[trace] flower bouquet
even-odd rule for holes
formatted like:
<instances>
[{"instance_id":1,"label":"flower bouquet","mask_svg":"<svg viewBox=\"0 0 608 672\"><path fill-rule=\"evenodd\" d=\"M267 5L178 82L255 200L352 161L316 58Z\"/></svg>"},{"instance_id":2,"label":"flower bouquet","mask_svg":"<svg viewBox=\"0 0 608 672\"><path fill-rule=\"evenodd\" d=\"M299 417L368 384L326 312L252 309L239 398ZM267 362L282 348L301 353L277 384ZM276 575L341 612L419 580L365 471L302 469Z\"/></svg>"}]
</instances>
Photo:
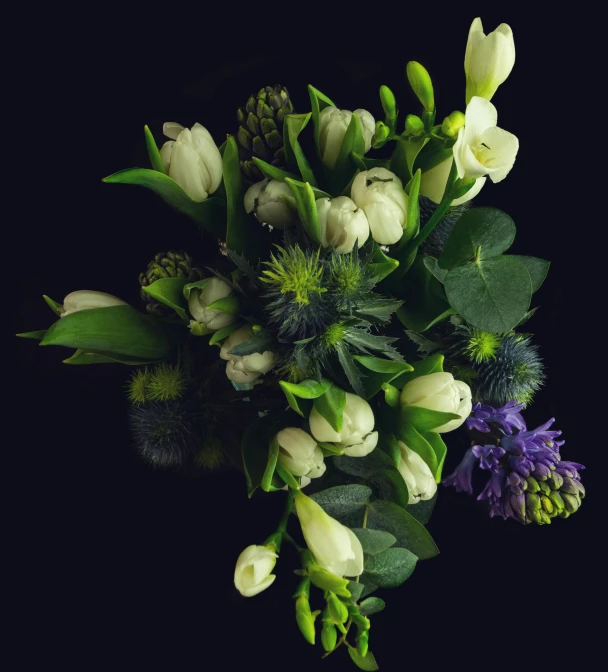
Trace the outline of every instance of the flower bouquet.
<instances>
[{"instance_id":1,"label":"flower bouquet","mask_svg":"<svg viewBox=\"0 0 608 672\"><path fill-rule=\"evenodd\" d=\"M526 324L534 312L533 295L548 275L549 261L508 253L516 232L512 218L500 210L471 204L486 182L500 183L515 165L518 138L499 127L492 96L509 75L515 59L512 31L504 24L486 36L478 18L471 26L465 57L465 110L438 116L431 76L419 62L407 63L407 79L421 106L416 115L400 113L393 91L380 85L378 102L363 103L384 112L380 121L365 109L349 110L310 85L308 106L296 108L286 87L269 85L252 94L227 125L230 134L220 146L203 125L164 124L162 147L147 126L144 135L152 168L127 169L107 177L105 183L145 186L200 227L216 255L209 266L196 265L197 250L159 251L139 276L142 304L136 307L100 291L80 290L68 294L61 303L44 297L57 318L49 328L20 335L75 350L65 362L74 365L119 363L132 368L126 385L133 442L142 459L157 468L209 471L239 462L249 496L275 498L277 512L264 539L243 539L244 550L236 560L233 583L244 597L253 597L274 584L277 570L294 571L293 592L284 599L307 643L320 645L324 657L344 650L361 670L378 669L370 648L372 615L384 608L385 590L405 583L418 564L439 552L426 527L442 484L473 495L473 472L488 477L476 496L490 514L521 523L543 525L576 512L584 495L579 465L562 459L560 434L549 422L529 430L522 414L544 381L543 365ZM466 434L469 445L454 473L442 474L451 433ZM281 567L284 546L295 548L298 566Z\"/></svg>"}]
</instances>

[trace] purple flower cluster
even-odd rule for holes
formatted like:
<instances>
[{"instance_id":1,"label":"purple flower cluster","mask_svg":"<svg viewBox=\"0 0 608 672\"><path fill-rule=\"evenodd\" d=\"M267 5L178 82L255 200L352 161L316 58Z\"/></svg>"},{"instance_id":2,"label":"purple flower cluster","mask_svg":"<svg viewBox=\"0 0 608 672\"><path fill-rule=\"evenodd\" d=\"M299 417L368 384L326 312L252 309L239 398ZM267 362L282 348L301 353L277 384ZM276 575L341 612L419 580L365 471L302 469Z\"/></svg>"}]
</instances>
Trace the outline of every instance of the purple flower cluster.
<instances>
[{"instance_id":1,"label":"purple flower cluster","mask_svg":"<svg viewBox=\"0 0 608 672\"><path fill-rule=\"evenodd\" d=\"M512 518L522 523L548 524L556 516L566 518L578 509L585 494L579 473L584 467L578 463L562 461L559 450L565 441L556 439L561 435L561 431L549 430L555 419L550 420L536 429L528 430L520 411L524 406L513 401L498 409L485 405L476 403L466 424L469 430L496 437L495 443L473 446L466 452L462 461L455 471L443 481L444 485L454 486L457 491L473 494L472 479L473 469L476 465L492 474L477 500L488 500L490 517Z\"/></svg>"}]
</instances>

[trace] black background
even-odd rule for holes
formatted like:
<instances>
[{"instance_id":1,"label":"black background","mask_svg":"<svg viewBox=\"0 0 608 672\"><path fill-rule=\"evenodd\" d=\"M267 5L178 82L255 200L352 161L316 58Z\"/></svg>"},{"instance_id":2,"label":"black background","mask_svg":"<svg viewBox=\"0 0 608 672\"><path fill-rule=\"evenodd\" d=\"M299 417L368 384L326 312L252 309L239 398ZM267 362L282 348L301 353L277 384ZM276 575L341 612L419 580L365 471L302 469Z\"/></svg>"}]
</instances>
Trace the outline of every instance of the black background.
<instances>
[{"instance_id":1,"label":"black background","mask_svg":"<svg viewBox=\"0 0 608 672\"><path fill-rule=\"evenodd\" d=\"M423 61L434 79L439 119L464 105L463 55L469 26L476 10L426 18L387 14L386 7L366 8L347 28L340 17L319 16L308 33L297 30L299 9L290 5L292 32L270 17L278 6L267 5L264 12L237 11L239 30L234 30L231 12L203 19L192 38L184 25L198 20L182 11L151 28L124 23L121 11L88 17L86 29L54 17L32 44L35 66L26 64L14 91L27 110L12 134L20 152L14 167L18 172L8 224L16 236L20 302L15 303L13 332L45 328L54 318L40 297L44 292L60 302L69 291L84 288L108 291L138 306L138 273L157 250L185 248L200 259L210 247L193 223L170 210L155 195L139 188L101 184L101 178L124 167L148 166L142 128L147 122L161 145L163 120L205 124L219 144L226 133L235 132L235 110L258 87L278 82L289 86L297 112L309 109L305 84L312 83L346 110L364 106L380 119L379 84L391 85L403 113L419 111L403 72L408 59ZM110 367L69 367L60 363L68 351L37 347L34 341L12 341L20 374L13 392L17 415L6 420L18 429L6 443L7 454L23 461L5 472L7 490L23 475L7 510L15 533L20 578L15 621L29 643L20 650L24 664L38 654L88 671L105 661L106 669L224 670L268 660L295 671L319 664L320 651L306 645L296 628L291 600L296 559L286 550L277 569L279 577L271 589L251 600L241 598L232 585L233 564L242 547L263 541L279 515L278 495L247 500L242 475L227 471L197 480L147 468L133 453L126 424L125 369ZM551 259L551 275L533 300L542 307L529 324L547 365L549 380L526 416L531 427L554 415L566 441L563 458L585 463L589 495L575 517L541 528L489 519L475 500L443 489L429 528L442 554L421 564L406 585L386 593L387 611L372 618L371 646L383 670L462 664L469 669L510 667L525 660L568 661L591 627L581 604L591 595L590 567L596 552L590 529L593 510L601 506L593 482L594 455L577 428L578 380L565 324L580 310L572 274L570 197L563 143L569 57L560 40L568 28L568 17L536 18L509 8L482 11L486 31L505 20L514 28L517 53L516 68L492 100L499 110L499 125L520 137L520 151L513 171L502 184L485 186L476 202L507 210L519 228L513 251ZM352 669L345 650L322 664L329 669ZM568 642L556 653L551 642L563 634ZM454 452L448 458L448 470L460 460Z\"/></svg>"}]
</instances>

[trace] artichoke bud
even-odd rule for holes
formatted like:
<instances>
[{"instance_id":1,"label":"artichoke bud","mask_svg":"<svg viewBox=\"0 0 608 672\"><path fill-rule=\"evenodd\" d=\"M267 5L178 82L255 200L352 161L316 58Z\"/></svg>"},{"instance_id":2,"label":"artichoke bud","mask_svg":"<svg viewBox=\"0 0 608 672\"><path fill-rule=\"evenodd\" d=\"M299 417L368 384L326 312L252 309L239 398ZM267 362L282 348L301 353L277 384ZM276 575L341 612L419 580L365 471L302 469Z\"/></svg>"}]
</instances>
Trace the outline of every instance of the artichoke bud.
<instances>
[{"instance_id":1,"label":"artichoke bud","mask_svg":"<svg viewBox=\"0 0 608 672\"><path fill-rule=\"evenodd\" d=\"M190 282L194 282L203 278L202 270L194 267L192 257L183 251L169 251L157 253L149 263L146 271L139 274L139 283L142 288L140 295L146 306L147 312L159 316L170 314L172 309L160 303L147 293L143 291L143 287L147 287L159 279L172 278L183 278Z\"/></svg>"}]
</instances>

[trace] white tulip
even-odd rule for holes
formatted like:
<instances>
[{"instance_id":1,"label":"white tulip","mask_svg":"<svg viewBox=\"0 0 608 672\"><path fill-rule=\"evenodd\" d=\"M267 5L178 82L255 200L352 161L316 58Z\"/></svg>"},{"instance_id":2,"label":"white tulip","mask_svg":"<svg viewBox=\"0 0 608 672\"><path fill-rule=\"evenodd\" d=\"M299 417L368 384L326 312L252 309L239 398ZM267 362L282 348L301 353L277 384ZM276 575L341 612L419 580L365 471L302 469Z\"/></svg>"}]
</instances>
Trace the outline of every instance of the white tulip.
<instances>
[{"instance_id":1,"label":"white tulip","mask_svg":"<svg viewBox=\"0 0 608 672\"><path fill-rule=\"evenodd\" d=\"M253 212L255 216L261 223L270 225L275 228L282 229L296 222L298 218L296 211L288 205L287 201L293 203L295 208L295 198L288 184L279 180L267 178L252 185L245 194L244 203L245 208L248 213Z\"/></svg>"},{"instance_id":2,"label":"white tulip","mask_svg":"<svg viewBox=\"0 0 608 672\"><path fill-rule=\"evenodd\" d=\"M398 242L403 234L403 229L406 223L407 201L407 195L403 189L401 180L393 173L385 168L377 167L357 174L351 188L351 197L355 204L363 210L367 218L373 239L380 244L389 245Z\"/></svg>"},{"instance_id":3,"label":"white tulip","mask_svg":"<svg viewBox=\"0 0 608 672\"><path fill-rule=\"evenodd\" d=\"M266 373L271 370L276 363L274 353L270 351L242 356L233 355L229 353L232 348L250 339L253 333L251 328L247 326L239 329L226 338L221 347L220 356L223 360L227 360L226 372L228 379L238 384L243 384L252 383L261 375Z\"/></svg>"},{"instance_id":4,"label":"white tulip","mask_svg":"<svg viewBox=\"0 0 608 672\"><path fill-rule=\"evenodd\" d=\"M442 200L449 175L453 162L453 158L449 158L421 175L420 193L428 198L438 205ZM481 190L486 180L486 177L480 177L465 195L452 201L451 205L456 206L467 202L476 196Z\"/></svg>"},{"instance_id":5,"label":"white tulip","mask_svg":"<svg viewBox=\"0 0 608 672\"><path fill-rule=\"evenodd\" d=\"M472 411L472 399L470 387L466 383L454 379L452 374L445 372L437 372L431 374L420 376L407 383L401 391L400 402L401 406L415 406L437 411L458 414L460 418L451 420L431 431L441 433L452 431L461 426Z\"/></svg>"},{"instance_id":6,"label":"white tulip","mask_svg":"<svg viewBox=\"0 0 608 672\"><path fill-rule=\"evenodd\" d=\"M323 247L333 246L338 253L351 253L356 242L360 249L368 239L370 231L366 215L350 198L343 196L331 199L327 198L318 199L316 203L321 234L321 243Z\"/></svg>"},{"instance_id":7,"label":"white tulip","mask_svg":"<svg viewBox=\"0 0 608 672\"><path fill-rule=\"evenodd\" d=\"M211 278L202 289L197 288L193 288L190 293L188 304L189 311L196 321L203 325L208 329L212 331L216 331L225 327L231 324L235 321L237 316L218 309L209 309L208 306L219 300L227 297L232 294L232 288L224 281L218 278Z\"/></svg>"},{"instance_id":8,"label":"white tulip","mask_svg":"<svg viewBox=\"0 0 608 672\"><path fill-rule=\"evenodd\" d=\"M507 78L515 64L515 49L512 29L506 24L501 24L492 32L486 36L483 31L483 26L480 18L475 18L471 25L465 54L466 96L467 103L476 95L490 101L497 89Z\"/></svg>"},{"instance_id":9,"label":"white tulip","mask_svg":"<svg viewBox=\"0 0 608 672\"><path fill-rule=\"evenodd\" d=\"M111 307L121 305L128 305L126 302L112 295L106 293L90 290L78 290L69 294L65 297L60 316L64 317L70 314L84 310Z\"/></svg>"},{"instance_id":10,"label":"white tulip","mask_svg":"<svg viewBox=\"0 0 608 672\"><path fill-rule=\"evenodd\" d=\"M217 190L222 180L223 164L220 152L207 129L196 122L191 130L186 128L175 122L166 122L163 126L163 133L172 140L166 142L160 150L160 155L168 175L180 185L193 201L200 202L206 200L208 196Z\"/></svg>"},{"instance_id":11,"label":"white tulip","mask_svg":"<svg viewBox=\"0 0 608 672\"><path fill-rule=\"evenodd\" d=\"M422 500L429 500L434 496L437 490L437 484L430 469L424 460L420 456L401 441L398 441L401 455L401 459L398 468L407 486L409 495L408 504L414 504Z\"/></svg>"},{"instance_id":12,"label":"white tulip","mask_svg":"<svg viewBox=\"0 0 608 672\"><path fill-rule=\"evenodd\" d=\"M292 474L299 477L318 478L325 472L326 468L322 451L315 440L304 430L292 427L281 430L277 435L279 446L278 462Z\"/></svg>"},{"instance_id":13,"label":"white tulip","mask_svg":"<svg viewBox=\"0 0 608 672\"><path fill-rule=\"evenodd\" d=\"M519 145L517 136L497 127L497 111L493 104L482 98L475 96L471 100L466 109L465 116L465 126L459 130L458 137L453 149L459 179L475 179L488 175L494 184L502 181L510 171L514 164Z\"/></svg>"},{"instance_id":14,"label":"white tulip","mask_svg":"<svg viewBox=\"0 0 608 672\"><path fill-rule=\"evenodd\" d=\"M300 492L294 496L295 506L305 540L318 565L340 577L357 577L363 572L363 550L359 540L352 531L327 514L315 501Z\"/></svg>"},{"instance_id":15,"label":"white tulip","mask_svg":"<svg viewBox=\"0 0 608 672\"><path fill-rule=\"evenodd\" d=\"M346 403L343 415L342 432L336 432L322 415L313 407L309 419L311 432L317 441L334 443L339 445L342 449L344 454L353 457L362 457L372 452L378 443L378 431L373 431L375 422L374 415L369 403L357 395L346 393Z\"/></svg>"},{"instance_id":16,"label":"white tulip","mask_svg":"<svg viewBox=\"0 0 608 672\"><path fill-rule=\"evenodd\" d=\"M319 148L323 164L330 168L334 166L338 157L343 140L354 113L359 119L362 133L365 143L365 153L369 152L375 129L375 119L367 110L358 109L353 112L346 110L340 110L333 106L328 106L321 111L319 117Z\"/></svg>"},{"instance_id":17,"label":"white tulip","mask_svg":"<svg viewBox=\"0 0 608 672\"><path fill-rule=\"evenodd\" d=\"M255 596L270 586L277 577L272 572L276 564L277 554L272 546L249 545L238 557L234 575L234 584L241 594L246 597Z\"/></svg>"}]
</instances>

